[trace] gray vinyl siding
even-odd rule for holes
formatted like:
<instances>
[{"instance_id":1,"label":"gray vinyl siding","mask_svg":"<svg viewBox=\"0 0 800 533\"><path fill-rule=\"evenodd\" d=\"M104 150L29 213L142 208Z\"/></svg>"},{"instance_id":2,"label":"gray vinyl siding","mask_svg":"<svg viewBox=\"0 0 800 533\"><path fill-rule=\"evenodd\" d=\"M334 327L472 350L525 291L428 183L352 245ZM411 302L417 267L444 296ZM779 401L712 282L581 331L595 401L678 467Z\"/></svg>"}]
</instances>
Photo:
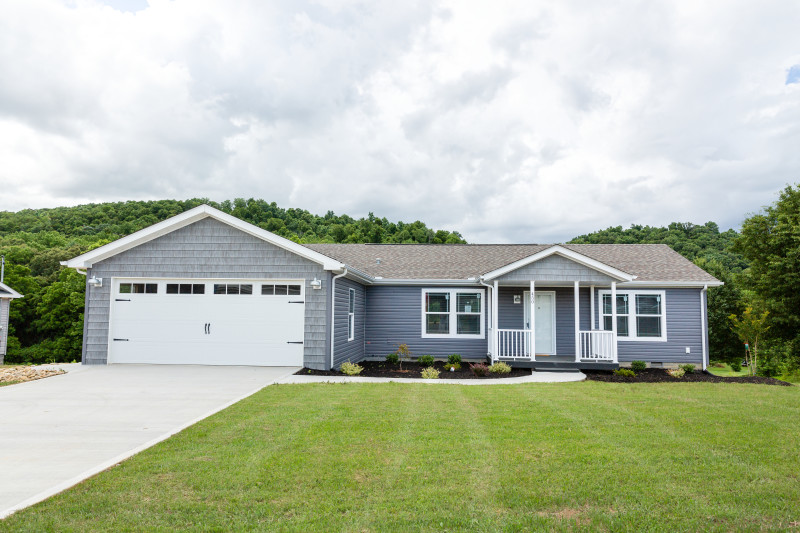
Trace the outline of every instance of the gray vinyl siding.
<instances>
[{"instance_id":1,"label":"gray vinyl siding","mask_svg":"<svg viewBox=\"0 0 800 533\"><path fill-rule=\"evenodd\" d=\"M498 278L499 283L535 280L540 281L557 281L572 282L576 281L608 284L615 280L604 274L559 255L552 255L528 265L521 267Z\"/></svg>"},{"instance_id":2,"label":"gray vinyl siding","mask_svg":"<svg viewBox=\"0 0 800 533\"><path fill-rule=\"evenodd\" d=\"M87 287L83 355L83 364L106 364L107 358L111 277L132 277L286 279L306 279L305 295L304 365L310 368L325 369L329 367L329 298L330 276L320 265L211 218L206 218L97 263L88 272L87 279L93 276L105 279L102 287ZM312 290L308 284L315 276L324 282L321 290Z\"/></svg>"},{"instance_id":3,"label":"gray vinyl siding","mask_svg":"<svg viewBox=\"0 0 800 533\"><path fill-rule=\"evenodd\" d=\"M365 357L384 357L389 353L396 351L398 346L404 343L408 345L413 357L428 354L441 358L454 353L460 354L464 359L486 359L488 348L486 336L481 339L472 339L460 337L446 338L422 338L422 287L414 286L368 286L366 292L366 334ZM484 307L487 303L486 291L483 291ZM484 324L484 331L488 333L488 324ZM463 289L477 290L474 286ZM455 287L441 287L446 290ZM484 317L489 316L486 311Z\"/></svg>"},{"instance_id":4,"label":"gray vinyl siding","mask_svg":"<svg viewBox=\"0 0 800 533\"><path fill-rule=\"evenodd\" d=\"M702 364L702 340L707 331L702 331L701 312L701 290L689 288L659 289L654 287L653 290L665 290L665 302L667 342L650 341L646 342L628 341L618 338L618 358L620 362L629 362L635 360L650 362ZM601 320L600 310L602 305L598 294L596 294L597 316L598 328ZM685 354L686 346L690 348L691 354Z\"/></svg>"},{"instance_id":5,"label":"gray vinyl siding","mask_svg":"<svg viewBox=\"0 0 800 533\"><path fill-rule=\"evenodd\" d=\"M9 318L10 302L10 298L0 298L0 364L2 364L7 350L7 341Z\"/></svg>"},{"instance_id":6,"label":"gray vinyl siding","mask_svg":"<svg viewBox=\"0 0 800 533\"><path fill-rule=\"evenodd\" d=\"M366 288L357 282L344 278L338 278L336 282L335 293L334 348L334 367L338 367L344 362L349 361L355 363L364 359L366 302ZM348 342L348 329L349 297L350 289L355 290L354 315L354 339Z\"/></svg>"}]
</instances>

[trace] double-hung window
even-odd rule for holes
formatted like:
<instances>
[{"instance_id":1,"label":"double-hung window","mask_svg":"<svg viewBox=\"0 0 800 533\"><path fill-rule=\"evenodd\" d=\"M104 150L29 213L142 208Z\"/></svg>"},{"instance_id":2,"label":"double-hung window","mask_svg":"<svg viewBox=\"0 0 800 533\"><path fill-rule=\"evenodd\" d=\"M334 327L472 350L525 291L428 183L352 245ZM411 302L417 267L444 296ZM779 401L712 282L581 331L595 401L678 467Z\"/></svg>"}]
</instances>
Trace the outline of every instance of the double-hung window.
<instances>
[{"instance_id":1,"label":"double-hung window","mask_svg":"<svg viewBox=\"0 0 800 533\"><path fill-rule=\"evenodd\" d=\"M348 325L348 341L354 340L355 334L355 325L354 321L355 315L355 290L351 288L349 290Z\"/></svg>"},{"instance_id":2,"label":"double-hung window","mask_svg":"<svg viewBox=\"0 0 800 533\"><path fill-rule=\"evenodd\" d=\"M484 338L484 318L485 314L483 290L467 289L422 289L422 337L445 337L456 336L480 338Z\"/></svg>"},{"instance_id":3,"label":"double-hung window","mask_svg":"<svg viewBox=\"0 0 800 533\"><path fill-rule=\"evenodd\" d=\"M665 302L665 291L640 290L634 291L623 291L617 291L616 301L617 323L617 334L620 341L667 341ZM612 304L610 291L600 291L602 329L607 330L612 330Z\"/></svg>"}]
</instances>

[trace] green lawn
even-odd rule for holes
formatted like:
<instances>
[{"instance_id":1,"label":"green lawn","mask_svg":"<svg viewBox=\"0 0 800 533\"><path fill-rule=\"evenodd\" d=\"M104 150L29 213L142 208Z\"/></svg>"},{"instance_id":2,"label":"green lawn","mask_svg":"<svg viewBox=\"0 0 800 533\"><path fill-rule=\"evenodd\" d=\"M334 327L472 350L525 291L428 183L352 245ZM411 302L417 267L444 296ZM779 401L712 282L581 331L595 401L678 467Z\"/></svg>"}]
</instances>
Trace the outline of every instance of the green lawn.
<instances>
[{"instance_id":1,"label":"green lawn","mask_svg":"<svg viewBox=\"0 0 800 533\"><path fill-rule=\"evenodd\" d=\"M493 531L594 529L644 531L800 529L800 388L756 385L688 384L613 384L586 382L554 385L448 386L401 384L278 385L270 387L75 488L0 522L1 531L174 530L290 530L294 531L455 530Z\"/></svg>"},{"instance_id":2,"label":"green lawn","mask_svg":"<svg viewBox=\"0 0 800 533\"><path fill-rule=\"evenodd\" d=\"M708 367L708 369L712 374L720 376L727 377L749 376L750 372L749 368L743 366L740 372L736 372L732 370L730 366L726 363L724 363L724 367L720 368L711 366Z\"/></svg>"}]
</instances>

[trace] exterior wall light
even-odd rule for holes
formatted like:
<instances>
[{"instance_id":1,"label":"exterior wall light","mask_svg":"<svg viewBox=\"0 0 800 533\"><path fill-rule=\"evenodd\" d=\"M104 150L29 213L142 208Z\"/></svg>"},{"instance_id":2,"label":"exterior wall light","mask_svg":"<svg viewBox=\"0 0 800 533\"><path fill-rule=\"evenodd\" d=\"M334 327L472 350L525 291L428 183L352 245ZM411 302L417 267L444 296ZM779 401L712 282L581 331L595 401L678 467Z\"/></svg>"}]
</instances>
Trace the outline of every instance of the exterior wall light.
<instances>
[{"instance_id":1,"label":"exterior wall light","mask_svg":"<svg viewBox=\"0 0 800 533\"><path fill-rule=\"evenodd\" d=\"M88 284L93 287L102 287L103 279L104 278L97 278L93 276L93 277L88 280Z\"/></svg>"},{"instance_id":2,"label":"exterior wall light","mask_svg":"<svg viewBox=\"0 0 800 533\"><path fill-rule=\"evenodd\" d=\"M322 281L318 279L315 277L310 283L311 288L315 290L318 290L322 288Z\"/></svg>"}]
</instances>

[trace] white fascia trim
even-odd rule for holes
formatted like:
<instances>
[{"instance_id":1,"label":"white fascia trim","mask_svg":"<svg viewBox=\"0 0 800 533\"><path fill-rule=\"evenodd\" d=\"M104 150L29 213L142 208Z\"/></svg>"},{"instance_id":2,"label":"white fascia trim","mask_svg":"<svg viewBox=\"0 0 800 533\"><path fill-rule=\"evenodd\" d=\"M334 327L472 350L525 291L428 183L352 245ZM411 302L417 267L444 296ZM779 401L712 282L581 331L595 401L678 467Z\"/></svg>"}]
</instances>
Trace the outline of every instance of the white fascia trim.
<instances>
[{"instance_id":1,"label":"white fascia trim","mask_svg":"<svg viewBox=\"0 0 800 533\"><path fill-rule=\"evenodd\" d=\"M616 287L621 288L693 288L714 287L723 286L725 282L717 281L635 281L620 283Z\"/></svg>"},{"instance_id":2,"label":"white fascia trim","mask_svg":"<svg viewBox=\"0 0 800 533\"><path fill-rule=\"evenodd\" d=\"M375 285L401 285L424 286L430 285L461 286L471 286L480 287L481 285L477 279L466 279L462 280L444 279L396 279L372 278L372 283Z\"/></svg>"},{"instance_id":3,"label":"white fascia trim","mask_svg":"<svg viewBox=\"0 0 800 533\"><path fill-rule=\"evenodd\" d=\"M581 254L565 248L559 245L555 245L537 253L514 262L486 274L481 277L485 280L491 280L530 264L550 256L554 254L558 254L575 262L598 271L618 280L629 282L636 278L632 275Z\"/></svg>"},{"instance_id":4,"label":"white fascia trim","mask_svg":"<svg viewBox=\"0 0 800 533\"><path fill-rule=\"evenodd\" d=\"M0 288L8 294L0 294L0 298L9 299L22 298L23 295L12 289L4 283L0 283Z\"/></svg>"},{"instance_id":5,"label":"white fascia trim","mask_svg":"<svg viewBox=\"0 0 800 533\"><path fill-rule=\"evenodd\" d=\"M72 268L91 268L94 263L98 262L203 219L207 217L211 217L249 234L321 265L326 270L339 270L343 268L343 264L306 247L262 229L210 206L204 204L136 232L67 261L60 264Z\"/></svg>"}]
</instances>

